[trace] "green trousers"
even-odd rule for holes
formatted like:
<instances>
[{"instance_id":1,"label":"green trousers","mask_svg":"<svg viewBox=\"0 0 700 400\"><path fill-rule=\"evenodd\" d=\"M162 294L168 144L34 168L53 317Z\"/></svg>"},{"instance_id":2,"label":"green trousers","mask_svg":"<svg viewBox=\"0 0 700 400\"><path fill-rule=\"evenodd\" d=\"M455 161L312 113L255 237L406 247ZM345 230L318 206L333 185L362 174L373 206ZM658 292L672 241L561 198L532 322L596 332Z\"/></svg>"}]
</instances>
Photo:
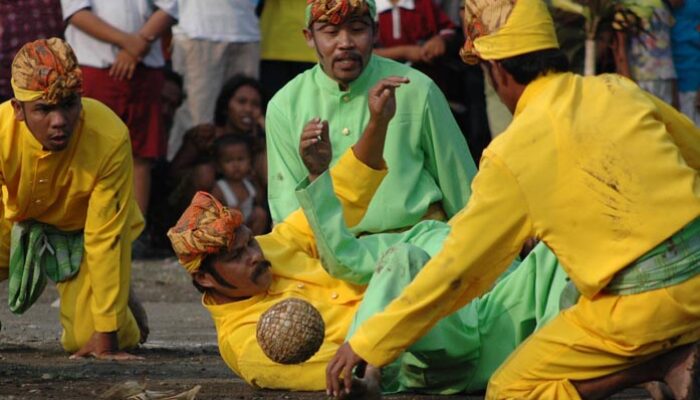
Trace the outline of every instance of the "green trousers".
<instances>
[{"instance_id":1,"label":"green trousers","mask_svg":"<svg viewBox=\"0 0 700 400\"><path fill-rule=\"evenodd\" d=\"M382 368L382 388L385 393L408 391L436 394L449 394L484 390L491 375L520 343L559 312L559 299L566 282L566 276L553 253L541 243L521 262L515 262L489 292L442 320L392 364ZM304 182L298 187L297 197L314 232L322 264L332 276L355 283L369 283L364 299L354 318L347 337L351 337L357 328L374 314L381 311L408 286L425 264L441 247L450 230L449 224L436 221L423 221L401 233L381 233L357 237L351 233L345 224L340 203L334 194L329 174L324 174L311 184Z\"/></svg>"}]
</instances>

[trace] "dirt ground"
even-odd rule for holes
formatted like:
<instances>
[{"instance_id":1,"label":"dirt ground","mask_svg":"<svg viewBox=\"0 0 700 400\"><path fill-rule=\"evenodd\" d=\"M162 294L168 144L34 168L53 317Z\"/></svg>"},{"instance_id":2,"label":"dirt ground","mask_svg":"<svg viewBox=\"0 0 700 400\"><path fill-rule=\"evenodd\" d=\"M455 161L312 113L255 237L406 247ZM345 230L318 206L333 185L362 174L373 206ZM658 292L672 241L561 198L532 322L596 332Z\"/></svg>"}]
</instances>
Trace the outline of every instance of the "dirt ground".
<instances>
[{"instance_id":1,"label":"dirt ground","mask_svg":"<svg viewBox=\"0 0 700 400\"><path fill-rule=\"evenodd\" d=\"M109 362L93 360L69 360L59 345L60 328L57 308L51 305L58 297L56 290L49 284L43 295L35 305L22 316L12 315L7 307L7 284L0 282L0 321L3 325L0 331L0 400L19 399L88 399L99 398L111 387L131 380L146 385L146 389L157 391L173 390L180 392L201 385L197 399L327 399L324 393L304 393L255 390L247 385L229 370L218 355L214 325L205 309L199 304L199 295L175 260L171 259L135 262L133 270L134 287L148 313L151 332L148 342L135 353L145 357L144 361L121 362ZM645 392L639 389L631 389L619 395L614 399L646 399ZM390 399L416 399L425 400L443 398L434 396L401 395L386 397ZM480 396L452 396L448 399L480 399Z\"/></svg>"}]
</instances>

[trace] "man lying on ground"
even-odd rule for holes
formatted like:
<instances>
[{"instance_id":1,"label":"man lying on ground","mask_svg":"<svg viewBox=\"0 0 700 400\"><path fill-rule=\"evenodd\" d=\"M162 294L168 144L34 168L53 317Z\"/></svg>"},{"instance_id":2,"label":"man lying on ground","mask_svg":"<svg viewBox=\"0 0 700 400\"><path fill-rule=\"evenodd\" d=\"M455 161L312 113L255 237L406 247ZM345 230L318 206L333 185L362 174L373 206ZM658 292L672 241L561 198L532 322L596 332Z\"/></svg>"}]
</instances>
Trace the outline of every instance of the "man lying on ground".
<instances>
[{"instance_id":1,"label":"man lying on ground","mask_svg":"<svg viewBox=\"0 0 700 400\"><path fill-rule=\"evenodd\" d=\"M325 366L346 336L351 324L357 324L381 309L410 282L433 253L438 250L451 227L438 221L423 221L407 232L368 235L357 238L347 229L362 218L373 195L387 173L383 157L386 129L395 111L394 91L407 80L400 78L387 78L372 88L369 97L370 121L359 141L341 157L337 165L328 172L331 152L327 128L310 126L301 137L300 153L310 174L296 192L302 208L293 213L266 235L253 237L237 211L226 209L210 195L200 192L177 224L168 233L180 261L192 276L194 285L203 293L203 303L216 323L220 353L230 368L250 384L262 388L301 390L321 390L324 386ZM559 295L565 283L565 275L545 246L540 246L518 267L495 286L492 292L468 305L436 326L397 363L381 372L381 384L383 392L416 391L445 394L483 389L490 375L515 347L541 323L558 312ZM298 365L278 365L266 357L256 340L256 325L261 314L279 301L292 297L304 299L316 307L324 318L326 335L319 351L305 363ZM363 388L379 389L379 370L369 369Z\"/></svg>"}]
</instances>

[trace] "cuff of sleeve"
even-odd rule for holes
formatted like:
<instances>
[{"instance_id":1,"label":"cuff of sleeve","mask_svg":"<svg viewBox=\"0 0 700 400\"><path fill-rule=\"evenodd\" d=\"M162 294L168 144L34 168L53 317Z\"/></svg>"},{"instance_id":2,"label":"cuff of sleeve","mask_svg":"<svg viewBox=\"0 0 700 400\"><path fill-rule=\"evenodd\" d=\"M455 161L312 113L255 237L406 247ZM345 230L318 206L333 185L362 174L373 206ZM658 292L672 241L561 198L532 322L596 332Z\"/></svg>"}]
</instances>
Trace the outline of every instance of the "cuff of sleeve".
<instances>
[{"instance_id":1,"label":"cuff of sleeve","mask_svg":"<svg viewBox=\"0 0 700 400\"><path fill-rule=\"evenodd\" d=\"M317 177L318 178L311 183L307 177L299 183L295 189L295 193L301 207L304 208L313 207L314 204L322 204L324 199L330 194L334 192L333 186L330 174L327 171Z\"/></svg>"},{"instance_id":2,"label":"cuff of sleeve","mask_svg":"<svg viewBox=\"0 0 700 400\"><path fill-rule=\"evenodd\" d=\"M382 367L392 362L393 358L372 346L362 332L362 327L348 342L350 346L357 355L369 364L378 367Z\"/></svg>"},{"instance_id":3,"label":"cuff of sleeve","mask_svg":"<svg viewBox=\"0 0 700 400\"><path fill-rule=\"evenodd\" d=\"M113 332L118 331L119 327L118 319L116 314L102 314L98 315L93 313L94 328L96 332Z\"/></svg>"}]
</instances>

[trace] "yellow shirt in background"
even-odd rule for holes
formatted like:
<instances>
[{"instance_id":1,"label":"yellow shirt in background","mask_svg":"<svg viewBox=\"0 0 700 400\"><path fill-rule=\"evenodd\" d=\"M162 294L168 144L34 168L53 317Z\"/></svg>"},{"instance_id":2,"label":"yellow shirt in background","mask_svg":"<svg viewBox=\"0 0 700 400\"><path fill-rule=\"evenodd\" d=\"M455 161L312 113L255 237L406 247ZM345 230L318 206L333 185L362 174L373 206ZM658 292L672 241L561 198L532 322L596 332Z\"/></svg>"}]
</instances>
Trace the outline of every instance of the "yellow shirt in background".
<instances>
[{"instance_id":1,"label":"yellow shirt in background","mask_svg":"<svg viewBox=\"0 0 700 400\"><path fill-rule=\"evenodd\" d=\"M344 340L355 313L363 297L365 286L353 285L332 277L324 270L318 257L313 232L300 208L275 227L271 233L256 237L265 257L272 265L273 281L267 293L244 300L218 305L205 295L202 302L211 313L216 326L220 353L229 367L252 386L270 389L305 390L321 390L325 388L325 367ZM291 297L303 299L311 303L322 314L326 330L323 343L319 351L305 363L294 365L284 365L273 362L265 356L256 339L256 325L262 313L278 302ZM350 148L331 171L335 192L342 204L346 223L350 226L357 224L362 218L374 193L386 174L386 170L374 170L359 162Z\"/></svg>"},{"instance_id":2,"label":"yellow shirt in background","mask_svg":"<svg viewBox=\"0 0 700 400\"><path fill-rule=\"evenodd\" d=\"M674 109L638 88L633 82L616 75L585 77L567 73L542 77L528 85L518 103L512 125L485 150L468 205L450 221L452 230L441 252L428 263L410 286L382 313L367 321L350 340L350 345L362 358L375 365L385 365L426 332L431 324L485 292L510 263L528 237L537 236L552 250L582 295L589 299L601 291L616 273L700 215L700 183L697 170L700 166L700 130Z\"/></svg>"},{"instance_id":3,"label":"yellow shirt in background","mask_svg":"<svg viewBox=\"0 0 700 400\"><path fill-rule=\"evenodd\" d=\"M66 231L83 230L85 251L80 269L82 277L60 284L62 323L66 332L70 337L63 345L71 349L83 342L82 337L91 335L94 330L101 332L116 331L125 324L131 263L131 243L143 229L143 219L133 196L133 164L128 130L121 120L106 106L92 99L82 98L83 110L67 148L56 152L45 151L23 122L16 121L10 100L0 105L0 182L2 193L0 208L4 214L0 239L3 243L0 249L8 249L10 223L32 219ZM62 292L73 293L68 286L77 281L90 285L88 289L76 289L75 298L88 303L72 302ZM80 316L83 309L91 315L92 324L88 327L81 323L80 332L73 332L73 321L87 319ZM0 268L8 269L9 251L4 251L0 256Z\"/></svg>"},{"instance_id":4,"label":"yellow shirt in background","mask_svg":"<svg viewBox=\"0 0 700 400\"><path fill-rule=\"evenodd\" d=\"M302 32L305 27L305 16L306 0L266 0L260 20L260 25L262 42L261 47L261 58L265 60L286 61L316 63L317 59L314 50L308 47Z\"/></svg>"}]
</instances>

